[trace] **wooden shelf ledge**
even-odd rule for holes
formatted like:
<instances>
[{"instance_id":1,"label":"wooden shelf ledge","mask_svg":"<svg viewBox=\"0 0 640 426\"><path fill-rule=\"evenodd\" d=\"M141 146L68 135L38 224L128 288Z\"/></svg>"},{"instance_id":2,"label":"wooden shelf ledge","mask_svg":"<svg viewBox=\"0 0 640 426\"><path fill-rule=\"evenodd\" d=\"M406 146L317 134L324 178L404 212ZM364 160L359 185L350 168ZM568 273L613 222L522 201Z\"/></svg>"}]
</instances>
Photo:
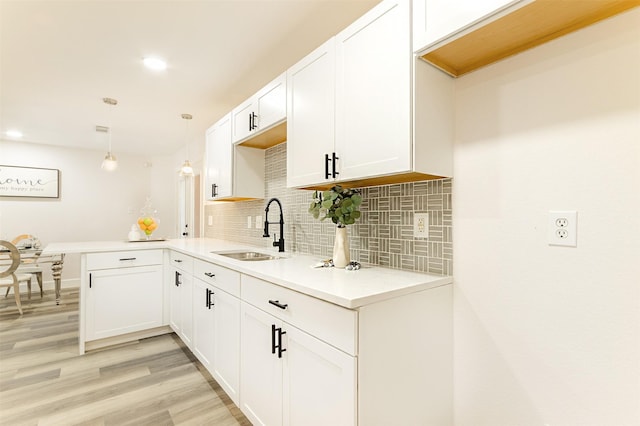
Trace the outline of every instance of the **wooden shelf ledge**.
<instances>
[{"instance_id":1,"label":"wooden shelf ledge","mask_svg":"<svg viewBox=\"0 0 640 426\"><path fill-rule=\"evenodd\" d=\"M461 76L482 67L529 49L640 5L640 0L536 0L517 9L486 24L481 22L470 28L453 41L444 41L426 53L421 55L423 59L455 77Z\"/></svg>"},{"instance_id":2,"label":"wooden shelf ledge","mask_svg":"<svg viewBox=\"0 0 640 426\"><path fill-rule=\"evenodd\" d=\"M287 138L287 125L286 120L278 123L265 130L237 144L241 146L262 149L266 149L285 142Z\"/></svg>"}]
</instances>

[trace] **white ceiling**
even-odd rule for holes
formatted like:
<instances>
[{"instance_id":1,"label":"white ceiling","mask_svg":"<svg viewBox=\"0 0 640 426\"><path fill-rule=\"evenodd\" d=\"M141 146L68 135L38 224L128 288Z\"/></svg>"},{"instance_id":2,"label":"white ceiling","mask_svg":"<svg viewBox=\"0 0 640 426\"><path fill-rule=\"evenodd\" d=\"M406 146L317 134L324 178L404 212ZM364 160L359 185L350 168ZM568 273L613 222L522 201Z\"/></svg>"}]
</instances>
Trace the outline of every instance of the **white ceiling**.
<instances>
[{"instance_id":1,"label":"white ceiling","mask_svg":"<svg viewBox=\"0 0 640 426\"><path fill-rule=\"evenodd\" d=\"M96 125L111 126L114 153L126 152L150 155L168 155L180 150L186 141L204 137L205 130L219 118L309 52L360 16L380 0L276 0L136 1L99 0L49 1L0 0L0 138L11 140L5 133L9 128L23 131L22 141L100 150L106 150L107 138L94 130ZM150 71L142 66L142 57L160 56L168 62L168 69L161 72ZM114 107L102 103L104 97L116 98L118 105ZM193 114L187 129L182 113Z\"/></svg>"}]
</instances>

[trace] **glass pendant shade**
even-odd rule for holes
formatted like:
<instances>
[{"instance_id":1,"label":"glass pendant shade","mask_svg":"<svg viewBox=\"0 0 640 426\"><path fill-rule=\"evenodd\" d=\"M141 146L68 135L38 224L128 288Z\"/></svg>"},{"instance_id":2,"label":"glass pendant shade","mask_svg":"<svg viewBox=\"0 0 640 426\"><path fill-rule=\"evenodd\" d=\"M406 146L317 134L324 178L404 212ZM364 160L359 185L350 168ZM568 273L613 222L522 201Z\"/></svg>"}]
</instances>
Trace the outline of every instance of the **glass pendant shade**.
<instances>
[{"instance_id":1,"label":"glass pendant shade","mask_svg":"<svg viewBox=\"0 0 640 426\"><path fill-rule=\"evenodd\" d=\"M102 163L101 168L106 171L112 171L116 170L118 165L116 157L111 154L111 152L108 152L104 159Z\"/></svg>"},{"instance_id":2,"label":"glass pendant shade","mask_svg":"<svg viewBox=\"0 0 640 426\"><path fill-rule=\"evenodd\" d=\"M185 161L182 166L179 173L180 176L194 176L193 169L189 160L185 160Z\"/></svg>"}]
</instances>

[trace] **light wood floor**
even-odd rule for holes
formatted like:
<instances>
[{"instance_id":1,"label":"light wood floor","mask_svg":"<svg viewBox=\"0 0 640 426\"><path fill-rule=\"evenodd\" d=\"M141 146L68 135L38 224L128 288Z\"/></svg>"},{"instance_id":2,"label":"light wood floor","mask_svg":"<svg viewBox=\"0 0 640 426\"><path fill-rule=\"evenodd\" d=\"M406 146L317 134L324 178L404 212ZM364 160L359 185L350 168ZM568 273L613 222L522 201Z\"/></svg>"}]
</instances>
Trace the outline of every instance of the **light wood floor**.
<instances>
[{"instance_id":1,"label":"light wood floor","mask_svg":"<svg viewBox=\"0 0 640 426\"><path fill-rule=\"evenodd\" d=\"M0 425L9 425L251 425L248 421L198 361L173 333L91 352L83 356L78 356L78 289L64 289L62 295L62 305L56 306L53 291L47 291L42 300L35 294L29 302L23 294L23 316L19 316L12 297L0 296Z\"/></svg>"}]
</instances>

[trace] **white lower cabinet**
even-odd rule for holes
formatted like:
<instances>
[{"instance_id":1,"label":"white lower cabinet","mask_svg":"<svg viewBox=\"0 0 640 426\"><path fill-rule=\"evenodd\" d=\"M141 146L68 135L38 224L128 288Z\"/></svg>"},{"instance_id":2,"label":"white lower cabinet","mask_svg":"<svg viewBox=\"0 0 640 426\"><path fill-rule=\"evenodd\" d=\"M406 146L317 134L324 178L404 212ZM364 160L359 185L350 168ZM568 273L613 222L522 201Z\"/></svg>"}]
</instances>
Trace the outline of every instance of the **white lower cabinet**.
<instances>
[{"instance_id":1,"label":"white lower cabinet","mask_svg":"<svg viewBox=\"0 0 640 426\"><path fill-rule=\"evenodd\" d=\"M213 364L214 341L215 342L214 334L215 320L213 307L214 305L213 297L215 293L210 285L196 278L193 283L193 299L192 303L193 317L193 352L207 370L211 371Z\"/></svg>"},{"instance_id":2,"label":"white lower cabinet","mask_svg":"<svg viewBox=\"0 0 640 426\"><path fill-rule=\"evenodd\" d=\"M161 326L162 322L162 265L147 266L89 271L89 286L86 297L86 340L90 341Z\"/></svg>"},{"instance_id":3,"label":"white lower cabinet","mask_svg":"<svg viewBox=\"0 0 640 426\"><path fill-rule=\"evenodd\" d=\"M296 328L248 304L242 302L241 383L241 409L254 425L303 425L307 426L342 425L356 425L356 359Z\"/></svg>"},{"instance_id":4,"label":"white lower cabinet","mask_svg":"<svg viewBox=\"0 0 640 426\"><path fill-rule=\"evenodd\" d=\"M355 356L344 352L291 324L303 324L324 308L349 311L321 301L242 275L243 297L241 323L241 409L252 423L262 425L356 425L357 361ZM263 298L265 309L273 309L272 313L268 313L244 300L260 305ZM347 330L352 323L353 318L347 318ZM340 334L344 330L334 330Z\"/></svg>"},{"instance_id":5,"label":"white lower cabinet","mask_svg":"<svg viewBox=\"0 0 640 426\"><path fill-rule=\"evenodd\" d=\"M292 326L286 326L286 350L284 358L283 383L283 425L356 425L356 358L333 347Z\"/></svg>"},{"instance_id":6,"label":"white lower cabinet","mask_svg":"<svg viewBox=\"0 0 640 426\"><path fill-rule=\"evenodd\" d=\"M235 404L239 405L239 385L240 377L239 373L240 355L240 299L195 277L193 284L193 351L196 356L225 391Z\"/></svg>"},{"instance_id":7,"label":"white lower cabinet","mask_svg":"<svg viewBox=\"0 0 640 426\"><path fill-rule=\"evenodd\" d=\"M79 341L80 352L84 353L85 343L155 328L163 325L163 250L142 250L138 251L128 251L84 254L81 260L83 273L81 288L80 334Z\"/></svg>"},{"instance_id":8,"label":"white lower cabinet","mask_svg":"<svg viewBox=\"0 0 640 426\"><path fill-rule=\"evenodd\" d=\"M192 274L193 262L193 258L177 252L172 251L170 254L170 288L169 295L170 299L169 308L169 324L175 333L179 335L185 344L190 348L192 347L193 326L192 295L193 279Z\"/></svg>"},{"instance_id":9,"label":"white lower cabinet","mask_svg":"<svg viewBox=\"0 0 640 426\"><path fill-rule=\"evenodd\" d=\"M242 301L241 306L241 357L240 361L241 381L240 408L253 425L282 425L282 402L283 364L276 351L277 336L275 328L281 325L276 318Z\"/></svg>"}]
</instances>

